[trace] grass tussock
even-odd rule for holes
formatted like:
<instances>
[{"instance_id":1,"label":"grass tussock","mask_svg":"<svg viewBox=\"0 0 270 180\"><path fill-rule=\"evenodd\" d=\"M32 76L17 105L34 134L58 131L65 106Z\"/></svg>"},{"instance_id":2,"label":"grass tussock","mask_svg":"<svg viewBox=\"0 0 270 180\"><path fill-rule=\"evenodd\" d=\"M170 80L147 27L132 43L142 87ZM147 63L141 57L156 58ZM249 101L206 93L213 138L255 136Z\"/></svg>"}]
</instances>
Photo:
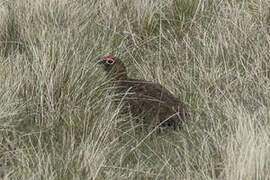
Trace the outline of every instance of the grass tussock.
<instances>
[{"instance_id":1,"label":"grass tussock","mask_svg":"<svg viewBox=\"0 0 270 180\"><path fill-rule=\"evenodd\" d=\"M270 3L266 1L199 1L178 0L134 1L112 0L101 1L39 0L16 0L0 2L0 163L0 179L88 179L241 179L246 180L269 179L270 159L270 128L269 124L270 110L270 67L269 62L270 26ZM132 121L132 116L120 114L121 106L113 103L114 98L108 86L110 80L96 63L96 59L107 55L119 56L127 66L131 76L159 82L190 106L192 117L182 130L157 136L135 130L133 126L140 126Z\"/></svg>"}]
</instances>

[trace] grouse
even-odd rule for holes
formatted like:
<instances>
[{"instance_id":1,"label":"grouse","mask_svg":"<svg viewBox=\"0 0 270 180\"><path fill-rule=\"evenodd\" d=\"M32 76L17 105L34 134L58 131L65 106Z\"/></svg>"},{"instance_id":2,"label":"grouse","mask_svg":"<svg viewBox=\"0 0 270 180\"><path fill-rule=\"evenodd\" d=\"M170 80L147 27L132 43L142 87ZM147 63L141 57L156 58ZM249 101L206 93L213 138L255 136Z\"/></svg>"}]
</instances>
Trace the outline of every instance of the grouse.
<instances>
[{"instance_id":1,"label":"grouse","mask_svg":"<svg viewBox=\"0 0 270 180\"><path fill-rule=\"evenodd\" d=\"M119 58L111 56L108 56L98 60L98 64L103 64L104 69L110 77L114 79L113 84L117 95L120 95L121 101L127 104L123 105L128 108L132 116L140 117L143 121L144 124L151 124L155 126L162 127L170 127L174 129L180 128L182 124L189 116L187 105L180 101L168 90L164 87L158 83L154 83L149 81L133 79L128 76L126 68L123 62Z\"/></svg>"}]
</instances>

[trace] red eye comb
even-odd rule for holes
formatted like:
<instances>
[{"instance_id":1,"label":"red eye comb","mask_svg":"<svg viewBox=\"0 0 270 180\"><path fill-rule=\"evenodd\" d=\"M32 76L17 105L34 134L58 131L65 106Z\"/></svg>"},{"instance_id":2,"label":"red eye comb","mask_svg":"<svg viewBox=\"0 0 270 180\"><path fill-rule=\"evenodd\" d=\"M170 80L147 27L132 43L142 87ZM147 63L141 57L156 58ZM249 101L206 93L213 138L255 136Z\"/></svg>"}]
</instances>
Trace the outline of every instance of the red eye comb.
<instances>
[{"instance_id":1,"label":"red eye comb","mask_svg":"<svg viewBox=\"0 0 270 180\"><path fill-rule=\"evenodd\" d=\"M111 60L115 61L116 59L116 57L112 56L109 56L105 57L105 60Z\"/></svg>"}]
</instances>

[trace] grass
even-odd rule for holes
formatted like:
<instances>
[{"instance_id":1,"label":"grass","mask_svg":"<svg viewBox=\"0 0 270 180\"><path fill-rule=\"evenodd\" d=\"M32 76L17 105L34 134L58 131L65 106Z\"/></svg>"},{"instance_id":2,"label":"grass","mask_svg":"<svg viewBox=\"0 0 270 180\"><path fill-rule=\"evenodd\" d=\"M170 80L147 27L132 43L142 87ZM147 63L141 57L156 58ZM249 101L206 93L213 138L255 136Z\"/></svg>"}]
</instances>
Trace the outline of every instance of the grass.
<instances>
[{"instance_id":1,"label":"grass","mask_svg":"<svg viewBox=\"0 0 270 180\"><path fill-rule=\"evenodd\" d=\"M270 2L250 0L244 1L200 1L177 0L135 1L109 0L104 1L38 0L15 0L0 2L0 148L0 179L153 179L237 179L249 180L270 178L270 127L269 123L270 111L270 81L269 48ZM95 60L106 55L119 56L127 66L130 76L159 82L190 106L192 117L181 131L164 134L160 136L150 135L145 132L138 133L133 127L140 125L132 123L132 116L119 114L121 107L113 103L113 95L108 88L109 79L97 64Z\"/></svg>"}]
</instances>

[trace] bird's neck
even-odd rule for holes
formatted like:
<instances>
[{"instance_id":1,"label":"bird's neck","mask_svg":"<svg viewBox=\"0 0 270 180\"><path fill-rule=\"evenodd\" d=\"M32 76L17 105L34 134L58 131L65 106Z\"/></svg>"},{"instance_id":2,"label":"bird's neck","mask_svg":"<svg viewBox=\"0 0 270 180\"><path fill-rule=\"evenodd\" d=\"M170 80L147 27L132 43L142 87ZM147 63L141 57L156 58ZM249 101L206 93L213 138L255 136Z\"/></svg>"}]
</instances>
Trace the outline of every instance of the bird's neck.
<instances>
[{"instance_id":1,"label":"bird's neck","mask_svg":"<svg viewBox=\"0 0 270 180\"><path fill-rule=\"evenodd\" d=\"M118 73L116 77L115 75L113 82L113 86L116 87L117 91L126 91L126 87L127 89L130 85L131 80L128 76L127 73Z\"/></svg>"},{"instance_id":2,"label":"bird's neck","mask_svg":"<svg viewBox=\"0 0 270 180\"><path fill-rule=\"evenodd\" d=\"M113 69L113 74L116 81L118 81L127 80L128 78L127 72L124 66L119 66L115 69Z\"/></svg>"},{"instance_id":3,"label":"bird's neck","mask_svg":"<svg viewBox=\"0 0 270 180\"><path fill-rule=\"evenodd\" d=\"M124 73L117 73L115 77L115 80L118 81L124 81L129 79L129 78L126 72L122 72Z\"/></svg>"}]
</instances>

